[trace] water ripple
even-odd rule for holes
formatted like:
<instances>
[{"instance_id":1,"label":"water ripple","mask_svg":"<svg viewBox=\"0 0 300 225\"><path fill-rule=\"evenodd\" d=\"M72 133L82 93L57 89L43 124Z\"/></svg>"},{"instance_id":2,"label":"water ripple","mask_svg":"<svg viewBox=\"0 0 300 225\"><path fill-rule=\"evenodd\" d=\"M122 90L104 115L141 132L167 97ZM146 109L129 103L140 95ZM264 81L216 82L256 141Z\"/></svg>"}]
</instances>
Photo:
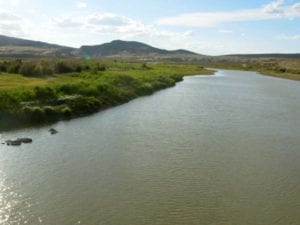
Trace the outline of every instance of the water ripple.
<instances>
[{"instance_id":1,"label":"water ripple","mask_svg":"<svg viewBox=\"0 0 300 225\"><path fill-rule=\"evenodd\" d=\"M0 225L12 225L25 224L29 224L35 221L38 221L33 224L42 224L42 218L38 217L31 213L31 206L30 202L26 200L23 195L15 191L13 187L9 186L8 183L6 174L2 171L0 171Z\"/></svg>"}]
</instances>

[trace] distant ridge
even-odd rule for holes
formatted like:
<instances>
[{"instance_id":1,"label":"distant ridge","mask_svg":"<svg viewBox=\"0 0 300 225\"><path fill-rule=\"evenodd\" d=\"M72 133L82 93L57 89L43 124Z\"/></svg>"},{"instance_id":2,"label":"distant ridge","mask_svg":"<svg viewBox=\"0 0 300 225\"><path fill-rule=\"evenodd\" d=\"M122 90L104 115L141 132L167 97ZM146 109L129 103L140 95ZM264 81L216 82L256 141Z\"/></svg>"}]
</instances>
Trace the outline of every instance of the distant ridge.
<instances>
[{"instance_id":1,"label":"distant ridge","mask_svg":"<svg viewBox=\"0 0 300 225\"><path fill-rule=\"evenodd\" d=\"M7 58L14 57L27 58L27 57L31 58L38 57L74 57L77 53L75 48L68 47L55 44L50 44L45 42L35 41L24 39L11 37L3 35L0 35L0 57L9 57Z\"/></svg>"},{"instance_id":2,"label":"distant ridge","mask_svg":"<svg viewBox=\"0 0 300 225\"><path fill-rule=\"evenodd\" d=\"M43 42L11 37L3 35L0 35L0 58L25 58L48 57L74 57L103 58L126 59L141 60L161 60L163 59L177 61L188 61L197 59L201 55L182 49L172 51L156 48L146 44L134 41L128 41L116 40L111 42L98 45L88 46L82 46L79 48L74 48Z\"/></svg>"},{"instance_id":3,"label":"distant ridge","mask_svg":"<svg viewBox=\"0 0 300 225\"><path fill-rule=\"evenodd\" d=\"M111 42L99 45L89 46L83 46L80 48L80 52L84 54L88 55L92 57L106 57L129 56L127 57L140 56L157 55L161 55L163 56L181 54L197 56L198 54L185 50L180 50L170 51L153 47L149 45L142 43L134 41L129 41L115 40Z\"/></svg>"},{"instance_id":4,"label":"distant ridge","mask_svg":"<svg viewBox=\"0 0 300 225\"><path fill-rule=\"evenodd\" d=\"M59 45L55 44L50 44L45 42L28 40L26 39L16 38L3 35L0 35L0 46L24 46L30 47L49 48L65 48L72 49L74 48Z\"/></svg>"},{"instance_id":5,"label":"distant ridge","mask_svg":"<svg viewBox=\"0 0 300 225\"><path fill-rule=\"evenodd\" d=\"M135 60L159 60L182 61L194 61L198 62L200 61L205 62L216 61L226 59L244 60L259 59L263 58L266 59L300 59L300 53L288 54L282 54L278 53L270 54L237 54L217 56L206 56L182 49L176 50L167 50L158 48L136 41L129 41L115 40L111 42L97 45L84 45L79 48L76 48L43 42L24 39L0 35L0 58L36 58L41 57L72 58L80 58L84 57L91 58L114 59Z\"/></svg>"}]
</instances>

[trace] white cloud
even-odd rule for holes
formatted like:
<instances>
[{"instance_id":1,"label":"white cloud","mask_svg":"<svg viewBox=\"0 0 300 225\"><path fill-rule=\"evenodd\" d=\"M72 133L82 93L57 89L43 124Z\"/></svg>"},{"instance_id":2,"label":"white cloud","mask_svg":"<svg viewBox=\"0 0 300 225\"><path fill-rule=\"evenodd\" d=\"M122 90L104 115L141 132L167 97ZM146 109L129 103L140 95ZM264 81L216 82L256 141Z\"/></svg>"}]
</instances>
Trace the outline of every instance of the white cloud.
<instances>
[{"instance_id":1,"label":"white cloud","mask_svg":"<svg viewBox=\"0 0 300 225\"><path fill-rule=\"evenodd\" d=\"M82 44L86 45L89 44L98 44L115 39L130 40L134 40L143 42L162 48L174 49L179 48L185 48L187 43L192 39L194 34L192 31L178 32L163 30L151 25L147 25L139 21L123 16L110 13L94 13L89 15L85 14L77 15L70 15L58 18L52 19L52 22L47 26L52 32L64 34L64 39L76 41L80 39L79 46Z\"/></svg>"},{"instance_id":2,"label":"white cloud","mask_svg":"<svg viewBox=\"0 0 300 225\"><path fill-rule=\"evenodd\" d=\"M15 6L16 5L19 3L19 0L0 0L0 4L13 5Z\"/></svg>"},{"instance_id":3,"label":"white cloud","mask_svg":"<svg viewBox=\"0 0 300 225\"><path fill-rule=\"evenodd\" d=\"M204 12L184 14L172 17L162 18L156 21L156 24L161 25L179 26L202 27L210 27L229 22L255 21L265 20L282 19L288 19L296 17L300 17L300 3L296 3L292 5L284 5L284 0L277 0L270 3L259 8L253 9L247 9L231 11L215 12Z\"/></svg>"},{"instance_id":4,"label":"white cloud","mask_svg":"<svg viewBox=\"0 0 300 225\"><path fill-rule=\"evenodd\" d=\"M263 7L263 11L267 13L280 13L282 5L284 4L284 0L278 0L274 1L268 4Z\"/></svg>"},{"instance_id":5,"label":"white cloud","mask_svg":"<svg viewBox=\"0 0 300 225\"><path fill-rule=\"evenodd\" d=\"M234 32L231 30L225 29L221 29L217 31L220 33L222 33L229 34Z\"/></svg>"},{"instance_id":6,"label":"white cloud","mask_svg":"<svg viewBox=\"0 0 300 225\"><path fill-rule=\"evenodd\" d=\"M22 20L22 18L9 11L0 10L0 33L3 34L15 36L24 35L25 32L24 31L22 25L22 24L26 23Z\"/></svg>"},{"instance_id":7,"label":"white cloud","mask_svg":"<svg viewBox=\"0 0 300 225\"><path fill-rule=\"evenodd\" d=\"M87 8L87 3L82 1L80 1L76 3L76 7L79 9Z\"/></svg>"},{"instance_id":8,"label":"white cloud","mask_svg":"<svg viewBox=\"0 0 300 225\"><path fill-rule=\"evenodd\" d=\"M121 16L113 14L105 13L107 14L93 14L89 16L88 17L88 21L87 19L88 24L96 26L105 26L118 27L130 25L136 22L126 17Z\"/></svg>"},{"instance_id":9,"label":"white cloud","mask_svg":"<svg viewBox=\"0 0 300 225\"><path fill-rule=\"evenodd\" d=\"M110 13L96 13L88 15L71 16L53 19L53 25L65 29L79 29L94 33L102 33L100 34L106 33L125 34L129 34L127 33L133 34L148 33L151 29L140 22L127 17L122 16Z\"/></svg>"},{"instance_id":10,"label":"white cloud","mask_svg":"<svg viewBox=\"0 0 300 225\"><path fill-rule=\"evenodd\" d=\"M193 31L187 31L182 34L182 35L186 37L191 37L195 34L194 33Z\"/></svg>"},{"instance_id":11,"label":"white cloud","mask_svg":"<svg viewBox=\"0 0 300 225\"><path fill-rule=\"evenodd\" d=\"M13 13L9 11L6 11L0 10L0 21L3 22L13 22L21 20L22 19Z\"/></svg>"},{"instance_id":12,"label":"white cloud","mask_svg":"<svg viewBox=\"0 0 300 225\"><path fill-rule=\"evenodd\" d=\"M296 41L300 40L300 34L292 35L280 34L282 35L278 35L276 38L280 40L285 40L294 41L298 40Z\"/></svg>"}]
</instances>

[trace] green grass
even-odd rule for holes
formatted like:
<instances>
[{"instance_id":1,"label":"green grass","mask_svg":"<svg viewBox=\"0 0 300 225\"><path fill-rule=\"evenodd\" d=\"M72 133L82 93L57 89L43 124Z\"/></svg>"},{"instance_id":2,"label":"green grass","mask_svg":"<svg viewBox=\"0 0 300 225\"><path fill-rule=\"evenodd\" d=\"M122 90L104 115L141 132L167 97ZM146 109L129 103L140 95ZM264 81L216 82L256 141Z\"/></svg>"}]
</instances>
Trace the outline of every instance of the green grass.
<instances>
[{"instance_id":1,"label":"green grass","mask_svg":"<svg viewBox=\"0 0 300 225\"><path fill-rule=\"evenodd\" d=\"M27 126L52 122L62 119L66 119L86 115L102 109L123 103L139 96L150 94L157 90L169 87L174 86L176 82L182 80L184 75L205 74L211 74L214 72L205 69L201 66L196 64L160 63L116 62L117 61L101 62L93 61L86 61L82 62L77 60L71 65L86 64L85 69L80 72L76 72L53 74L49 76L42 74L40 76L30 77L18 74L0 73L0 130L4 130Z\"/></svg>"},{"instance_id":2,"label":"green grass","mask_svg":"<svg viewBox=\"0 0 300 225\"><path fill-rule=\"evenodd\" d=\"M25 77L19 74L15 74L3 73L0 72L0 89L8 89L20 87L30 87L46 85L49 81L53 80L53 78L33 78Z\"/></svg>"}]
</instances>

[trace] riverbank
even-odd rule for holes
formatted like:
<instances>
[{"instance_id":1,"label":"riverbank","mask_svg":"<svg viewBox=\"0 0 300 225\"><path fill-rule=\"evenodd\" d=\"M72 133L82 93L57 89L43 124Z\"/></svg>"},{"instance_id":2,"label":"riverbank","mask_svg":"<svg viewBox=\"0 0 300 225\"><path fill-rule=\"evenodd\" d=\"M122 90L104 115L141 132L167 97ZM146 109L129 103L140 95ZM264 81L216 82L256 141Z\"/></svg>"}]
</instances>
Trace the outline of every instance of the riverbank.
<instances>
[{"instance_id":1,"label":"riverbank","mask_svg":"<svg viewBox=\"0 0 300 225\"><path fill-rule=\"evenodd\" d=\"M300 80L300 59L251 59L253 60L245 59L244 60L238 59L225 59L218 61L213 61L205 64L206 67L210 67L214 68L223 69L237 70L246 71L254 71L264 75L294 80Z\"/></svg>"},{"instance_id":2,"label":"riverbank","mask_svg":"<svg viewBox=\"0 0 300 225\"><path fill-rule=\"evenodd\" d=\"M10 73L7 71L0 73L0 131L8 130L56 122L60 120L70 119L91 114L104 109L127 102L137 97L151 94L155 91L174 86L176 82L181 81L185 75L202 74L213 74L214 71L208 70L197 64L179 63L147 63L123 62L111 61L113 62L81 61L63 62L71 70L74 66L74 71L63 73L54 72L56 64L52 61L35 62L26 62L25 66L32 63L34 68L41 65L47 65L47 69L53 67L53 74L47 75L43 73L33 76L29 73L23 75ZM40 71L44 71L42 67ZM28 72L24 68L23 71Z\"/></svg>"}]
</instances>

